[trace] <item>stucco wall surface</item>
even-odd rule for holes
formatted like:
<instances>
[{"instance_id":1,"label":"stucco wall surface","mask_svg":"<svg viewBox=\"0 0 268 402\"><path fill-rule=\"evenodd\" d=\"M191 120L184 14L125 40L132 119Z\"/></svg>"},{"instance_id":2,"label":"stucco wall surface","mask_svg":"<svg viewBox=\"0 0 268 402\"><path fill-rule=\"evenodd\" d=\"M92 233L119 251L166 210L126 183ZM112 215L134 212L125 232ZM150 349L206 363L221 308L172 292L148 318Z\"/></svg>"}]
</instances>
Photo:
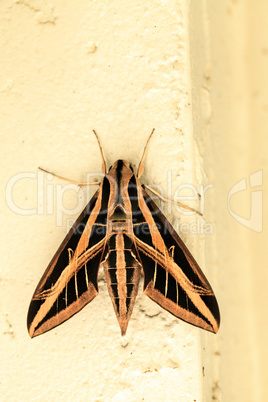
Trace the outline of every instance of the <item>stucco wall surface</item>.
<instances>
[{"instance_id":1,"label":"stucco wall surface","mask_svg":"<svg viewBox=\"0 0 268 402\"><path fill-rule=\"evenodd\" d=\"M126 401L202 401L202 374L200 330L184 323L164 311L145 296L141 286L126 337L122 339L102 273L99 277L99 295L89 305L67 322L46 334L31 340L26 331L27 308L36 285L71 224L96 189L80 190L73 185L63 183L37 172L39 166L75 180L85 181L88 171L98 177L101 167L100 154L91 129L97 130L108 165L122 157L137 167L146 141L153 127L156 131L148 151L143 179L148 184L161 186L166 195L172 196L177 186L184 183L201 184L203 177L202 161L193 138L192 121L189 39L189 4L185 1L82 1L77 2L26 0L0 2L0 29L1 189L6 199L1 201L1 325L1 399L9 401L32 400ZM207 275L211 270L206 266L203 250L205 236L190 231L181 235ZM198 217L180 215L178 211L166 206L166 214L177 229L181 221L191 225ZM207 356L211 356L215 339L212 334L203 334ZM214 383L213 373L209 378L209 385ZM210 361L208 357L206 367L209 371Z\"/></svg>"},{"instance_id":2,"label":"stucco wall surface","mask_svg":"<svg viewBox=\"0 0 268 402\"><path fill-rule=\"evenodd\" d=\"M267 1L234 0L150 1L77 1L8 0L0 3L0 177L1 189L0 338L0 400L7 401L167 401L192 401L256 402L268 400L267 374L267 262L267 196L268 58ZM216 336L197 329L171 316L143 294L142 281L126 336L122 339L102 271L99 275L99 294L90 304L64 324L37 338L30 339L26 327L27 310L35 287L66 233L97 188L81 188L37 172L38 166L74 180L83 181L97 179L101 171L101 159L92 128L98 132L108 167L119 158L127 159L137 169L147 138L154 127L155 131L148 150L142 182L157 188L165 196L173 198L180 185L189 184L198 189L200 200L184 200L195 207L204 206L204 217L184 213L168 204L161 207L205 272L217 296L222 318L220 331ZM192 196L186 189L180 195Z\"/></svg>"}]
</instances>

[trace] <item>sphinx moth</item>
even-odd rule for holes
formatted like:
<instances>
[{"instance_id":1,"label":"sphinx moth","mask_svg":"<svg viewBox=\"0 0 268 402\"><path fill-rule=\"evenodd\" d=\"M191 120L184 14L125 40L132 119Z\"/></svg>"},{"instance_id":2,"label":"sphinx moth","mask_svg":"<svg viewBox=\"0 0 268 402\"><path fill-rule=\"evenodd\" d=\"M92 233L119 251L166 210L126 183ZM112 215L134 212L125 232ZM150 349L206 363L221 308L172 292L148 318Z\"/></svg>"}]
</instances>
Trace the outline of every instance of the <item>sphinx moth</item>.
<instances>
[{"instance_id":1,"label":"sphinx moth","mask_svg":"<svg viewBox=\"0 0 268 402\"><path fill-rule=\"evenodd\" d=\"M177 317L189 323L214 333L218 331L220 320L219 308L212 289L197 263L179 236L140 183L139 179L143 170L143 161L148 141L136 176L129 162L122 160L116 161L107 172L101 148L104 176L97 190L61 244L40 281L33 295L29 308L27 322L29 334L32 337L42 334L65 321L80 310L98 295L98 284L97 279L99 267L103 264L106 281L122 336L126 333L137 293L142 269L144 274L144 293L162 307Z\"/></svg>"}]
</instances>

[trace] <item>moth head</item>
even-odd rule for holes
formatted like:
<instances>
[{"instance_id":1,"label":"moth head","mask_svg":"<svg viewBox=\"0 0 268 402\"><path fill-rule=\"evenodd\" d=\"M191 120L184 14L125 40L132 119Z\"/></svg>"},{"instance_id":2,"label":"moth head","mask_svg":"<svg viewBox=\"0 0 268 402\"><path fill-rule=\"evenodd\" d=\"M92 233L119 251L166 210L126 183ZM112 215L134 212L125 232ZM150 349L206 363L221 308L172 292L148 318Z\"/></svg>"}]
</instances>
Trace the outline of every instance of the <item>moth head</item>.
<instances>
[{"instance_id":1,"label":"moth head","mask_svg":"<svg viewBox=\"0 0 268 402\"><path fill-rule=\"evenodd\" d=\"M130 163L124 160L118 159L120 160L115 161L110 167L108 171L109 172L123 172L125 173L129 171L129 172L133 173L133 169Z\"/></svg>"}]
</instances>

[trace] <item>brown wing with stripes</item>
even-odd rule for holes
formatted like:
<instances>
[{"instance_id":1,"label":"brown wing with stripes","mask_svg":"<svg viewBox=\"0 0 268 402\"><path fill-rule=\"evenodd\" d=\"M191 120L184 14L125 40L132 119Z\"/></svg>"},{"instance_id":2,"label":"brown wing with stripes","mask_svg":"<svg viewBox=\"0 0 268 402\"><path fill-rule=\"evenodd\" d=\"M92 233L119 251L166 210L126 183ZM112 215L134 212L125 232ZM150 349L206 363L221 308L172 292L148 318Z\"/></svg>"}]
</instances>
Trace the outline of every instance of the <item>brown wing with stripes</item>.
<instances>
[{"instance_id":1,"label":"brown wing with stripes","mask_svg":"<svg viewBox=\"0 0 268 402\"><path fill-rule=\"evenodd\" d=\"M27 322L28 330L31 337L42 334L60 324L69 318L80 310L98 294L97 276L100 263L102 262L105 249L106 237L107 207L109 194L108 181L105 177L103 182L75 223L67 235L57 251L40 281L35 291L30 304L28 313Z\"/></svg>"},{"instance_id":2,"label":"brown wing with stripes","mask_svg":"<svg viewBox=\"0 0 268 402\"><path fill-rule=\"evenodd\" d=\"M189 323L215 333L219 330L220 316L218 305L212 289L205 276L189 251L178 235L156 205L141 186L137 183L137 202L133 201L133 205L136 211L133 215L133 220L137 224L133 227L137 252L139 259L144 271L144 292L148 296L162 307L181 319Z\"/></svg>"}]
</instances>

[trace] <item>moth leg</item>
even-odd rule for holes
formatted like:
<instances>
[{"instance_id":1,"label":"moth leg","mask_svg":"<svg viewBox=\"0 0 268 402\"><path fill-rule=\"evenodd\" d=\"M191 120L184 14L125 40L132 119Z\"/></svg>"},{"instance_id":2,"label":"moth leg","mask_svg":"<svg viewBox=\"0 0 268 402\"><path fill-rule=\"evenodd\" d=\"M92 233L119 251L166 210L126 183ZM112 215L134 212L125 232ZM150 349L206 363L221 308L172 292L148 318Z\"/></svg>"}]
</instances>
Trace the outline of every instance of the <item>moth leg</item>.
<instances>
[{"instance_id":1,"label":"moth leg","mask_svg":"<svg viewBox=\"0 0 268 402\"><path fill-rule=\"evenodd\" d=\"M55 177L61 180L68 181L68 182L73 183L80 187L90 185L100 185L101 183L101 181L82 183L81 183L77 181L60 176L52 172L46 170L40 167L38 169L46 173L50 174ZM98 143L101 155L102 163L102 171L105 176L106 172L106 165L102 149L99 139L95 130L93 130L93 134L94 133Z\"/></svg>"},{"instance_id":2,"label":"moth leg","mask_svg":"<svg viewBox=\"0 0 268 402\"><path fill-rule=\"evenodd\" d=\"M177 205L185 209L196 213L202 216L203 214L199 211L186 205L179 202L176 202L172 200L166 198L161 195L153 189L147 185L144 184L143 186L153 193L155 195L160 199L165 202L169 202L173 204Z\"/></svg>"},{"instance_id":3,"label":"moth leg","mask_svg":"<svg viewBox=\"0 0 268 402\"><path fill-rule=\"evenodd\" d=\"M105 176L106 173L106 164L103 153L101 145L99 139L95 130L93 130L94 135L95 134L99 147L101 155L102 161L102 171Z\"/></svg>"},{"instance_id":4,"label":"moth leg","mask_svg":"<svg viewBox=\"0 0 268 402\"><path fill-rule=\"evenodd\" d=\"M73 183L81 187L81 186L94 185L100 185L101 181L90 182L84 183L80 183L77 181L63 177L39 167L38 169L48 174L50 174L55 177L61 180L67 181L71 183Z\"/></svg>"},{"instance_id":5,"label":"moth leg","mask_svg":"<svg viewBox=\"0 0 268 402\"><path fill-rule=\"evenodd\" d=\"M141 160L139 164L137 175L138 179L141 177L144 169L144 163L143 165L144 160L147 150L149 142L155 130L154 127L148 139L145 147L143 153Z\"/></svg>"}]
</instances>

